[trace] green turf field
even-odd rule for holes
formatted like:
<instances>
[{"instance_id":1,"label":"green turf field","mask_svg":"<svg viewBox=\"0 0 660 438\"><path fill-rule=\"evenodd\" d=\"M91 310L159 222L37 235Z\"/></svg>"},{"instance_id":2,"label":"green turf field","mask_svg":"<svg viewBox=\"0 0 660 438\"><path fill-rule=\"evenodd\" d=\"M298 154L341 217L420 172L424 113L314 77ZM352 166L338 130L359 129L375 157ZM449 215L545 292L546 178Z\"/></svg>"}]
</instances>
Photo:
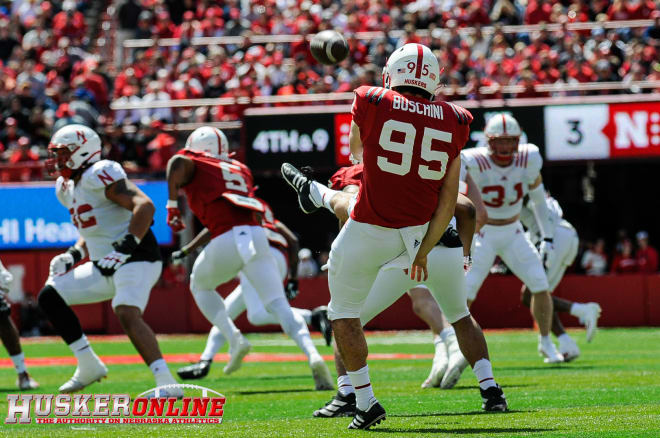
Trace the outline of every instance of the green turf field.
<instances>
[{"instance_id":1,"label":"green turf field","mask_svg":"<svg viewBox=\"0 0 660 438\"><path fill-rule=\"evenodd\" d=\"M207 378L196 382L226 395L224 422L219 425L56 425L0 426L0 436L114 436L118 437L213 436L251 437L319 436L330 437L364 435L388 437L438 436L495 437L525 436L583 437L660 436L660 328L601 330L592 344L585 344L583 331L572 332L582 350L582 356L575 362L558 366L545 366L536 353L536 335L529 331L492 332L487 334L496 377L505 390L511 412L504 414L485 414L480 411L481 400L471 370L466 371L455 389L445 391L419 388L430 369L430 360L374 360L369 363L376 395L388 412L387 420L369 432L345 430L351 419L312 419L311 413L334 395L330 391L316 392L305 362L247 363L232 376L222 377L220 364L216 364ZM90 393L128 393L135 395L153 386L152 376L145 365L111 365L108 379L89 388ZM369 337L371 352L432 354L434 350L427 332L371 333ZM43 386L36 392L53 393L72 374L74 367L31 367L30 372ZM298 353L292 342L279 335L248 335L255 352ZM205 338L200 336L161 337L161 349L167 353L202 352ZM23 346L27 357L69 356L69 349L57 339L46 343L30 343ZM6 394L14 392L15 372L11 369L0 369L0 410L3 420L7 412ZM92 343L99 355L135 354L133 348L127 341L100 342ZM322 354L331 354L331 349L314 338ZM181 364L170 364L173 371Z\"/></svg>"}]
</instances>

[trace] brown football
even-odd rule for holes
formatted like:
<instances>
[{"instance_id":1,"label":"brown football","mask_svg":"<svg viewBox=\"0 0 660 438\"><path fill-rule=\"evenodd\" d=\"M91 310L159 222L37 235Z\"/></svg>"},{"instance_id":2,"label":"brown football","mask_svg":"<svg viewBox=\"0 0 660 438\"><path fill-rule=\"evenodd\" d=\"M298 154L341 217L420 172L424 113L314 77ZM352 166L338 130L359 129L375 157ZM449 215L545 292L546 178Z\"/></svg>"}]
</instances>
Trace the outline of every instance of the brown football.
<instances>
[{"instance_id":1,"label":"brown football","mask_svg":"<svg viewBox=\"0 0 660 438\"><path fill-rule=\"evenodd\" d=\"M342 35L333 30L325 30L315 35L310 42L310 49L314 58L321 63L327 65L331 65L339 63L347 57L349 52L349 48L348 44Z\"/></svg>"}]
</instances>

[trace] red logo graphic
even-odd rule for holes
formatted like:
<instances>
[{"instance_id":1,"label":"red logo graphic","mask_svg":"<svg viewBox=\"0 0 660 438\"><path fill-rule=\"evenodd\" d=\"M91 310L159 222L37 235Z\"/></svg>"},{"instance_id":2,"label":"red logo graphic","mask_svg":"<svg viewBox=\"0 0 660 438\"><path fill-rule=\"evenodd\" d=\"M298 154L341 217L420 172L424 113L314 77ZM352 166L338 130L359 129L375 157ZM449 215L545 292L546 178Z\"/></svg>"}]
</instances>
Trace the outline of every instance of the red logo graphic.
<instances>
[{"instance_id":1,"label":"red logo graphic","mask_svg":"<svg viewBox=\"0 0 660 438\"><path fill-rule=\"evenodd\" d=\"M87 141L87 140L83 132L81 131L76 131L77 137L81 142L81 144L85 144Z\"/></svg>"},{"instance_id":2,"label":"red logo graphic","mask_svg":"<svg viewBox=\"0 0 660 438\"><path fill-rule=\"evenodd\" d=\"M609 140L611 158L653 156L660 155L660 102L643 103L609 104L609 121L602 131Z\"/></svg>"}]
</instances>

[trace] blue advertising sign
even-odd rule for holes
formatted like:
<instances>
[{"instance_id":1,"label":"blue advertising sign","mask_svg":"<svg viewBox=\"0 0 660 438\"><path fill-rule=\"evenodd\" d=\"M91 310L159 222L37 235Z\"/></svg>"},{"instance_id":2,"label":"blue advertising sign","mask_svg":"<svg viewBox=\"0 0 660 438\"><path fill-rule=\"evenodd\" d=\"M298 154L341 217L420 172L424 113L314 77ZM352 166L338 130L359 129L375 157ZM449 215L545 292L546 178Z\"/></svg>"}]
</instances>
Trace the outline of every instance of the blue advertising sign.
<instances>
[{"instance_id":1,"label":"blue advertising sign","mask_svg":"<svg viewBox=\"0 0 660 438\"><path fill-rule=\"evenodd\" d=\"M0 186L0 250L15 249L60 248L74 244L78 237L78 231L71 221L69 213L65 207L60 204L55 195L54 183L25 184L21 185L7 184ZM167 213L165 207L168 198L167 183L160 182L135 182L152 200L156 208L152 229L159 243L165 245L172 243L172 233L166 222Z\"/></svg>"}]
</instances>

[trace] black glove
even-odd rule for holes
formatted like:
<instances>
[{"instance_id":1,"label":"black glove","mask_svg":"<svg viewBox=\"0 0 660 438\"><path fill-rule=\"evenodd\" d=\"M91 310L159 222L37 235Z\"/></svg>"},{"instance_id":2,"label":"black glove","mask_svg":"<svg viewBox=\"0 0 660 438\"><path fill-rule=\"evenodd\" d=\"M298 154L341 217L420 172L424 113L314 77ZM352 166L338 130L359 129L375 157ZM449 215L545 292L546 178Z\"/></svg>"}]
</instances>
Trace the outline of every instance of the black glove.
<instances>
[{"instance_id":1,"label":"black glove","mask_svg":"<svg viewBox=\"0 0 660 438\"><path fill-rule=\"evenodd\" d=\"M298 284L298 280L296 279L288 279L285 288L285 292L286 298L290 301L294 299L298 294L299 293Z\"/></svg>"},{"instance_id":2,"label":"black glove","mask_svg":"<svg viewBox=\"0 0 660 438\"><path fill-rule=\"evenodd\" d=\"M100 260L94 262L95 266L99 269L102 275L107 276L113 275L117 269L128 261L133 253L137 248L139 244L137 237L129 233L124 236L121 240L112 243L114 250L112 251Z\"/></svg>"}]
</instances>

